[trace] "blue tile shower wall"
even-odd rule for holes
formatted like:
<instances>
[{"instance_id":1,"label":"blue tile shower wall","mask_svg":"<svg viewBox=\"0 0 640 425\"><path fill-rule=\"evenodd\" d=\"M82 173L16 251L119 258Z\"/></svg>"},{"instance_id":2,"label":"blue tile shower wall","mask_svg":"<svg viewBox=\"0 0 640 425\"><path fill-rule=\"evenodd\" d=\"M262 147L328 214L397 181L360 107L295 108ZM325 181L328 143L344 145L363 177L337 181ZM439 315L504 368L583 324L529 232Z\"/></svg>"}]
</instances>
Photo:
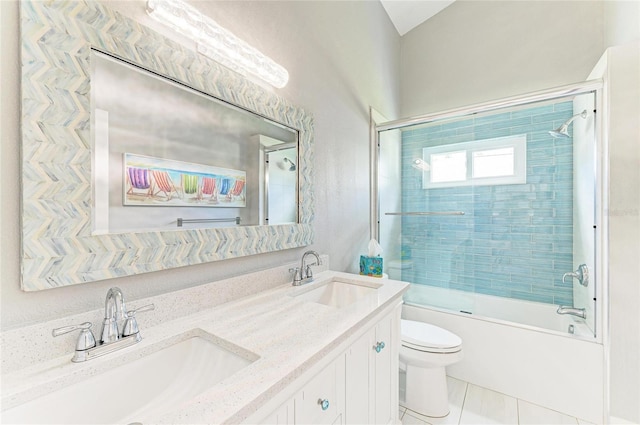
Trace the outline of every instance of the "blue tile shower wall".
<instances>
[{"instance_id":1,"label":"blue tile shower wall","mask_svg":"<svg viewBox=\"0 0 640 425\"><path fill-rule=\"evenodd\" d=\"M558 127L572 115L572 101L536 107L403 131L402 205L403 211L464 211L465 216L417 217L404 216L402 224L402 242L405 254L411 257L413 269L403 273L403 279L415 283L499 296L547 303L572 305L572 282L562 283L562 274L573 270L573 154L572 139L553 139L547 131ZM411 167L411 159L422 158L422 148L511 135L527 134L527 184L422 189L422 173Z\"/></svg>"}]
</instances>

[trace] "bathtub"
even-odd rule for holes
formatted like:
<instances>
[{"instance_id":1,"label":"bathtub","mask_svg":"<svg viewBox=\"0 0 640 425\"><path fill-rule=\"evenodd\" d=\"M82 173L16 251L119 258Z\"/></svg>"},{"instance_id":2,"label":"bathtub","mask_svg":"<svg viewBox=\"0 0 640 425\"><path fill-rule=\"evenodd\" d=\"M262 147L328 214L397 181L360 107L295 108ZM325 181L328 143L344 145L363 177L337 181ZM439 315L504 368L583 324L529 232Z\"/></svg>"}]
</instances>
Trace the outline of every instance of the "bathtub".
<instances>
[{"instance_id":1,"label":"bathtub","mask_svg":"<svg viewBox=\"0 0 640 425\"><path fill-rule=\"evenodd\" d=\"M447 368L447 374L455 378L508 395L597 424L605 423L605 398L604 347L583 319L572 316L556 314L556 306L458 291L446 290L439 288L413 284L406 295L403 310L403 318L431 323L454 332L463 339L464 360ZM568 329L572 325L573 335Z\"/></svg>"},{"instance_id":2,"label":"bathtub","mask_svg":"<svg viewBox=\"0 0 640 425\"><path fill-rule=\"evenodd\" d=\"M583 319L570 315L560 315L556 313L557 307L556 305L507 298L423 285L412 284L405 296L405 304L421 307L425 306L432 309L457 312L472 316L476 319L491 321L508 325L518 325L536 331L545 331L561 335L569 334L573 336L593 341L595 340L595 334L591 326Z\"/></svg>"}]
</instances>

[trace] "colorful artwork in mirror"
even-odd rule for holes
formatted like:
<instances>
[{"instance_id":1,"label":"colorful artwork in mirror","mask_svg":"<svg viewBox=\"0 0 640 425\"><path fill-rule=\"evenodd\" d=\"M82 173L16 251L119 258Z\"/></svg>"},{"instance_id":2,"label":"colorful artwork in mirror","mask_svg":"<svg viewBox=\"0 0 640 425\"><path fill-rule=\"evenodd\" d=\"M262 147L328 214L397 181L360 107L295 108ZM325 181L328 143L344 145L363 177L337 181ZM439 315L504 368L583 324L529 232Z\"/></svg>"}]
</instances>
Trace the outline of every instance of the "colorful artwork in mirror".
<instances>
[{"instance_id":1,"label":"colorful artwork in mirror","mask_svg":"<svg viewBox=\"0 0 640 425\"><path fill-rule=\"evenodd\" d=\"M180 161L125 153L123 157L124 180L124 195L123 204L129 206L192 206L215 207L246 207L245 189L246 185L246 172L242 171L201 164Z\"/></svg>"}]
</instances>

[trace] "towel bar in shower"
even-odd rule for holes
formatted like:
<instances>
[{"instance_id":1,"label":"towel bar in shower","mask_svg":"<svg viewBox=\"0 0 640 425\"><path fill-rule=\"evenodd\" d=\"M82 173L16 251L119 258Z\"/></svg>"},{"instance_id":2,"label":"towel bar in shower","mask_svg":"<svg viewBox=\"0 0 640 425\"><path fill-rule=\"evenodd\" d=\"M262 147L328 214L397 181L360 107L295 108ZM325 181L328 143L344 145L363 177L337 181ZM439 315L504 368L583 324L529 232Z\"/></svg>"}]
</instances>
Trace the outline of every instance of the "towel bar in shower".
<instances>
[{"instance_id":1,"label":"towel bar in shower","mask_svg":"<svg viewBox=\"0 0 640 425\"><path fill-rule=\"evenodd\" d=\"M446 216L465 215L465 213L461 211L445 211L441 212L388 212L384 215L403 216Z\"/></svg>"},{"instance_id":2,"label":"towel bar in shower","mask_svg":"<svg viewBox=\"0 0 640 425\"><path fill-rule=\"evenodd\" d=\"M241 220L240 217L234 217L230 218L221 218L199 219L189 219L177 218L177 227L182 227L186 223L197 223L220 222L235 222L235 224L239 225Z\"/></svg>"}]
</instances>

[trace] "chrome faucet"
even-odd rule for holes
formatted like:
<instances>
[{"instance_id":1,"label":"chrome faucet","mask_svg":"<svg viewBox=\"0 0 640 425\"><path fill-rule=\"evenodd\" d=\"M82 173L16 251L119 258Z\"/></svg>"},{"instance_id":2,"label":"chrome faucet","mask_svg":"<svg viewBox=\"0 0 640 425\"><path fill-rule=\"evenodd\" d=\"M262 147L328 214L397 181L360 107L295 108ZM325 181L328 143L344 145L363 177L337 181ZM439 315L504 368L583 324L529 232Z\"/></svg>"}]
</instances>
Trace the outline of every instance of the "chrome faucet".
<instances>
[{"instance_id":1,"label":"chrome faucet","mask_svg":"<svg viewBox=\"0 0 640 425\"><path fill-rule=\"evenodd\" d=\"M557 313L562 315L566 314L573 315L579 317L583 319L586 319L586 309L584 308L578 308L563 306L559 306L557 310Z\"/></svg>"},{"instance_id":2,"label":"chrome faucet","mask_svg":"<svg viewBox=\"0 0 640 425\"><path fill-rule=\"evenodd\" d=\"M101 336L100 341L105 344L116 342L120 337L118 325L118 321L124 322L126 313L126 309L123 295L121 290L117 287L113 287L108 290L105 301L105 310Z\"/></svg>"},{"instance_id":3,"label":"chrome faucet","mask_svg":"<svg viewBox=\"0 0 640 425\"><path fill-rule=\"evenodd\" d=\"M301 264L300 268L296 267L288 270L295 275L294 276L292 284L295 286L299 286L303 284L313 282L313 272L310 266L317 265L321 265L322 263L319 255L316 251L310 250L302 254ZM308 255L313 255L316 259L316 263L305 264L305 260Z\"/></svg>"},{"instance_id":4,"label":"chrome faucet","mask_svg":"<svg viewBox=\"0 0 640 425\"><path fill-rule=\"evenodd\" d=\"M72 362L81 362L101 356L135 344L142 340L135 315L138 312L153 310L155 307L153 303L127 312L125 306L124 297L120 288L114 287L109 289L105 301L105 314L100 341L97 342L91 330L92 322L85 322L79 325L66 326L52 330L53 337L59 336L77 330L81 331L76 346ZM119 330L118 321L122 321L122 331Z\"/></svg>"}]
</instances>

